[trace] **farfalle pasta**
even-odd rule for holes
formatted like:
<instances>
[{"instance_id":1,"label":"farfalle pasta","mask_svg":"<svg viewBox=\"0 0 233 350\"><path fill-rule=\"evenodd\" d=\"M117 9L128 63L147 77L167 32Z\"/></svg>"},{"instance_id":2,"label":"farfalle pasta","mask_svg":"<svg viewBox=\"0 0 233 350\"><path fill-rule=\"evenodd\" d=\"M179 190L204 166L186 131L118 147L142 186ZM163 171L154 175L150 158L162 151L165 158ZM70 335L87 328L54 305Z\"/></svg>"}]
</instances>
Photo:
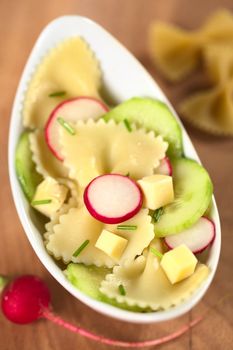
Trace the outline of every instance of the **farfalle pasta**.
<instances>
[{"instance_id":1,"label":"farfalle pasta","mask_svg":"<svg viewBox=\"0 0 233 350\"><path fill-rule=\"evenodd\" d=\"M184 118L194 125L214 134L218 134L233 135L233 100L232 96L233 78L233 46L223 44L211 44L206 47L204 55L207 72L213 84L216 84L211 88L198 92L197 92L183 100L180 104L179 109Z\"/></svg>"},{"instance_id":2,"label":"farfalle pasta","mask_svg":"<svg viewBox=\"0 0 233 350\"><path fill-rule=\"evenodd\" d=\"M87 123L79 122L75 127L76 135L70 135L65 129L61 129L60 142L64 159L64 163L69 170L69 176L75 180L81 187L85 186L95 177L101 174L108 173L114 173L125 174L130 173L131 178L139 179L146 175L152 175L154 169L159 165L159 161L164 158L167 147L167 143L162 140L161 136L155 137L153 132L147 133L142 130L138 130L132 126L134 132L129 132L124 124L116 124L112 121L107 123L101 120L96 123L90 119Z\"/></svg>"},{"instance_id":3,"label":"farfalle pasta","mask_svg":"<svg viewBox=\"0 0 233 350\"><path fill-rule=\"evenodd\" d=\"M151 26L150 37L150 49L152 57L154 61L165 77L173 81L177 81L183 78L202 63L207 72L210 82L215 85L212 88L194 93L186 98L180 103L179 110L182 116L192 124L197 127L213 134L228 135L233 135L233 100L232 96L233 54L233 17L232 13L226 10L220 10L210 16L200 29L193 31L187 31L174 26L163 23L155 23Z\"/></svg>"},{"instance_id":4,"label":"farfalle pasta","mask_svg":"<svg viewBox=\"0 0 233 350\"><path fill-rule=\"evenodd\" d=\"M77 204L74 198L72 197L71 196L68 202L63 204L60 209L56 212L54 214L51 218L49 222L45 224L46 233L45 231L44 236L45 245L48 243L49 237L53 232L53 227L58 224L59 224L59 220L60 216L65 214L72 208L76 207L76 203Z\"/></svg>"},{"instance_id":5,"label":"farfalle pasta","mask_svg":"<svg viewBox=\"0 0 233 350\"><path fill-rule=\"evenodd\" d=\"M201 28L195 31L190 31L182 29L177 26L160 22L156 22L151 25L149 35L149 46L152 58L165 77L172 81L176 81L180 80L199 66L204 56L206 46L210 44L218 44L233 45L233 17L231 13L225 10L218 11L208 18Z\"/></svg>"},{"instance_id":6,"label":"farfalle pasta","mask_svg":"<svg viewBox=\"0 0 233 350\"><path fill-rule=\"evenodd\" d=\"M91 217L84 206L80 208L71 208L67 214L62 215L59 219L59 223L53 227L53 233L49 236L46 248L57 258L62 258L64 262L81 262L89 265L93 264L97 266L104 266L111 267L115 264L109 257L95 247L96 241L103 227L102 223ZM73 254L75 251L87 238L89 240L89 244L79 257L74 257Z\"/></svg>"},{"instance_id":7,"label":"farfalle pasta","mask_svg":"<svg viewBox=\"0 0 233 350\"><path fill-rule=\"evenodd\" d=\"M30 146L33 156L33 160L35 163L37 172L45 177L50 176L54 178L60 178L67 177L68 172L61 162L58 161L51 153L45 140L44 134L43 130L38 129L30 134Z\"/></svg>"},{"instance_id":8,"label":"farfalle pasta","mask_svg":"<svg viewBox=\"0 0 233 350\"><path fill-rule=\"evenodd\" d=\"M166 104L154 99L136 97L111 109L98 97L101 80L101 67L87 43L80 38L71 38L63 42L49 52L37 67L26 92L23 111L24 126L34 130L26 131L26 136L20 139L16 153L16 169L19 181L34 210L48 218L42 232L45 248L55 261L61 260L67 267L64 272L69 281L86 294L100 301L135 312L149 312L172 307L189 298L209 274L209 269L206 265L198 263L189 244L191 234L199 232L194 244L201 249L209 247L214 238L214 222L201 217L210 205L212 190L212 183L205 169L195 162L182 156L182 133L179 125ZM170 240L174 246L168 251L166 240L170 235L175 236L180 233L184 235L183 245L175 246L176 239ZM208 238L202 239L204 233L208 231ZM189 46L189 39L181 40Z\"/></svg>"},{"instance_id":9,"label":"farfalle pasta","mask_svg":"<svg viewBox=\"0 0 233 350\"><path fill-rule=\"evenodd\" d=\"M212 83L218 85L223 85L233 78L233 45L227 45L223 43L221 44L210 44L206 46L204 54L204 61L208 75Z\"/></svg>"},{"instance_id":10,"label":"farfalle pasta","mask_svg":"<svg viewBox=\"0 0 233 350\"><path fill-rule=\"evenodd\" d=\"M137 225L137 229L132 236L131 230L117 231L116 225L104 225L90 216L89 214L84 205L83 207L69 210L67 214L59 216L59 224L55 224L52 230L50 228L50 233L48 237L47 249L57 258L62 258L66 263L71 261L84 263L90 265L113 267L115 264L125 260L133 261L136 255L141 253L148 245L154 237L154 232L148 212L146 209L142 209L134 218L124 223L126 225L132 224ZM94 246L103 229L111 230L111 232L118 232L119 236L126 238L129 241L127 247L121 257L120 261L117 261L110 258ZM80 246L85 240L89 240L88 246L79 257L75 258L73 254L76 248Z\"/></svg>"},{"instance_id":11,"label":"farfalle pasta","mask_svg":"<svg viewBox=\"0 0 233 350\"><path fill-rule=\"evenodd\" d=\"M94 54L88 46L86 42L79 37L66 40L53 49L46 55L38 66L33 75L28 87L25 98L23 112L23 123L25 127L34 128L43 128L51 112L62 100L76 96L83 95L94 96L98 96L98 92L101 82L101 75L98 61L95 59Z\"/></svg>"},{"instance_id":12,"label":"farfalle pasta","mask_svg":"<svg viewBox=\"0 0 233 350\"><path fill-rule=\"evenodd\" d=\"M205 130L214 134L223 135L233 135L233 103L232 99L233 85L233 79L226 83L228 84L221 85L206 91L200 92L193 95L187 98L180 104L179 109L185 119L186 119L192 124L197 127Z\"/></svg>"},{"instance_id":13,"label":"farfalle pasta","mask_svg":"<svg viewBox=\"0 0 233 350\"><path fill-rule=\"evenodd\" d=\"M180 303L189 297L208 275L209 272L208 267L202 264L198 265L194 274L190 278L183 281L178 284L172 285L167 278L159 264L159 259L152 254L150 250L144 254L146 255L139 256L134 262L127 262L123 265L114 267L112 274L108 274L105 279L101 284L100 291L109 298L115 299L120 303L125 303L131 306L138 306L143 309L148 308L155 310L167 309ZM161 251L161 246L160 242L153 241L150 247L155 247ZM119 285L124 285L126 293L125 295L119 295Z\"/></svg>"}]
</instances>

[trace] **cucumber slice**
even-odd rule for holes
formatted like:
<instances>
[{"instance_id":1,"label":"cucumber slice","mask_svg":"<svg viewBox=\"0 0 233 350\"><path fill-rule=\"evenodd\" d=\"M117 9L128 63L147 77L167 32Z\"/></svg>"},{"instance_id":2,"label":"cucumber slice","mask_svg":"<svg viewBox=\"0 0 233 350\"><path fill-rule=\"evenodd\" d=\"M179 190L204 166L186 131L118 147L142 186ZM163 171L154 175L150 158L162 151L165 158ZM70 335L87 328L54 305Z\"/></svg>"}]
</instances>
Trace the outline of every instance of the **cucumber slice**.
<instances>
[{"instance_id":1,"label":"cucumber slice","mask_svg":"<svg viewBox=\"0 0 233 350\"><path fill-rule=\"evenodd\" d=\"M37 186L43 179L41 175L36 172L35 164L32 159L32 153L30 149L29 138L30 132L23 132L20 137L16 150L15 161L16 173L22 189L25 195L30 202L34 195Z\"/></svg>"},{"instance_id":2,"label":"cucumber slice","mask_svg":"<svg viewBox=\"0 0 233 350\"><path fill-rule=\"evenodd\" d=\"M148 131L153 130L157 136L158 133L163 136L165 140L169 143L167 154L172 157L176 156L177 157L181 156L183 152L181 128L173 115L167 106L167 105L160 101L149 98L140 98L136 97L126 101L109 111L103 118L107 121L113 119L118 122L122 121L126 119L130 122L136 123L136 125L144 127Z\"/></svg>"},{"instance_id":3,"label":"cucumber slice","mask_svg":"<svg viewBox=\"0 0 233 350\"><path fill-rule=\"evenodd\" d=\"M143 309L136 306L131 307L124 303L119 303L114 300L107 297L100 292L99 288L102 281L112 270L104 267L88 266L78 263L70 263L67 268L64 272L69 281L77 288L89 296L99 301L104 302L116 307L135 312L142 312L151 311L148 309Z\"/></svg>"},{"instance_id":4,"label":"cucumber slice","mask_svg":"<svg viewBox=\"0 0 233 350\"><path fill-rule=\"evenodd\" d=\"M73 285L84 293L96 300L102 301L102 294L99 290L100 284L107 274L111 273L111 270L105 267L87 266L83 264L70 263L65 271L65 275L66 275L68 279Z\"/></svg>"},{"instance_id":5,"label":"cucumber slice","mask_svg":"<svg viewBox=\"0 0 233 350\"><path fill-rule=\"evenodd\" d=\"M173 159L172 164L174 184L175 200L170 204L164 207L163 213L159 221L155 225L155 235L158 237L162 237L178 233L192 226L206 211L210 203L213 191L213 186L210 178L206 170L194 160L183 158L178 159Z\"/></svg>"}]
</instances>

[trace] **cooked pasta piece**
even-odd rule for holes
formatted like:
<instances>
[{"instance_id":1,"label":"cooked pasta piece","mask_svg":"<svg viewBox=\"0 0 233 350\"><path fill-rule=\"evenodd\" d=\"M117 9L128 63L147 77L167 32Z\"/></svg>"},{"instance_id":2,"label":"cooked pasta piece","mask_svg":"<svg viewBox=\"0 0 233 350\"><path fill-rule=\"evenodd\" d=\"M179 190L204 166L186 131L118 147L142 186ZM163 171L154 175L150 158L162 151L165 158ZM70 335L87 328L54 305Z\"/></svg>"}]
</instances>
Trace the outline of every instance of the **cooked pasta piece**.
<instances>
[{"instance_id":1,"label":"cooked pasta piece","mask_svg":"<svg viewBox=\"0 0 233 350\"><path fill-rule=\"evenodd\" d=\"M51 254L58 259L62 258L65 263L72 261L75 262L81 262L88 265L104 266L111 267L114 265L114 261L101 251L94 246L103 228L103 224L92 217L84 206L80 208L71 208L67 214L60 216L58 224L53 227L52 234L49 235L46 247ZM79 247L86 241L88 241L87 245L78 256L74 256L74 254Z\"/></svg>"},{"instance_id":2,"label":"cooked pasta piece","mask_svg":"<svg viewBox=\"0 0 233 350\"><path fill-rule=\"evenodd\" d=\"M53 232L53 227L59 223L59 220L60 216L66 214L72 207L76 207L76 200L72 197L70 197L67 203L64 203L61 207L51 218L49 222L45 224L45 227L46 231L44 234L44 244L46 245L48 242L49 237Z\"/></svg>"},{"instance_id":3,"label":"cooked pasta piece","mask_svg":"<svg viewBox=\"0 0 233 350\"><path fill-rule=\"evenodd\" d=\"M127 246L118 262L121 263L126 260L132 261L136 256L141 254L144 249L148 246L154 237L154 226L151 222L151 217L148 215L149 213L148 209L142 209L133 217L129 220L126 221L122 224L124 228L120 229L121 225L105 225L106 230L114 233L126 239L128 242ZM133 232L130 228L130 226L135 226L136 228ZM129 227L127 231L127 226Z\"/></svg>"},{"instance_id":4,"label":"cooked pasta piece","mask_svg":"<svg viewBox=\"0 0 233 350\"><path fill-rule=\"evenodd\" d=\"M133 219L124 222L124 225L130 225L134 224L137 228L135 231L118 229L116 225L105 225L92 217L87 210L85 206L71 209L66 214L59 217L59 223L57 216L51 223L46 226L50 233L46 235L48 241L47 246L48 251L57 258L62 258L66 263L71 261L76 262L81 262L88 265L104 266L111 267L126 260L134 260L135 256L141 253L149 244L154 237L154 229L151 223L151 219L146 209L142 209ZM96 242L100 235L104 228L128 240L127 246L119 260L115 260L111 258L101 250L95 247ZM75 251L80 245L88 239L89 243L80 255L76 257L73 255ZM51 227L53 223L55 227Z\"/></svg>"},{"instance_id":5,"label":"cooked pasta piece","mask_svg":"<svg viewBox=\"0 0 233 350\"><path fill-rule=\"evenodd\" d=\"M135 305L144 308L150 307L153 310L167 309L180 303L188 298L200 285L209 274L209 268L203 264L198 264L198 265L193 275L182 281L173 285L169 281L164 272L160 266L158 258L151 253L149 249L145 254L140 256L132 262L126 262L121 266L115 266L112 274L107 275L105 279L101 284L100 291L109 298L115 299L120 303L125 303L131 306ZM162 251L161 242L157 240L153 240L150 247L154 247L158 250ZM125 295L119 294L119 285L123 285L125 291Z\"/></svg>"},{"instance_id":6,"label":"cooked pasta piece","mask_svg":"<svg viewBox=\"0 0 233 350\"><path fill-rule=\"evenodd\" d=\"M49 176L55 178L55 179L68 177L68 170L64 166L62 162L58 160L51 152L46 143L44 135L44 131L38 129L30 134L30 146L32 153L33 160L35 163L37 172L45 177Z\"/></svg>"},{"instance_id":7,"label":"cooked pasta piece","mask_svg":"<svg viewBox=\"0 0 233 350\"><path fill-rule=\"evenodd\" d=\"M75 135L70 135L65 129L61 128L61 146L64 159L64 163L69 170L70 168L69 176L76 181L81 187L85 187L92 179L99 175L107 173L117 173L125 175L129 173L131 178L139 179L146 175L153 174L153 169L158 166L160 160L164 158L167 147L167 143L163 141L161 136L155 137L153 132L146 133L143 129L137 130L132 124L130 133L124 124L125 123L115 124L114 120L107 123L102 120L97 122L90 120L86 123L80 121L76 125L76 131Z\"/></svg>"},{"instance_id":8,"label":"cooked pasta piece","mask_svg":"<svg viewBox=\"0 0 233 350\"><path fill-rule=\"evenodd\" d=\"M28 87L25 98L23 109L23 123L25 127L34 128L43 128L51 112L62 100L81 95L92 96L98 96L98 92L101 82L101 74L99 64L93 53L86 42L78 36L64 41L54 48L44 57L36 68Z\"/></svg>"}]
</instances>

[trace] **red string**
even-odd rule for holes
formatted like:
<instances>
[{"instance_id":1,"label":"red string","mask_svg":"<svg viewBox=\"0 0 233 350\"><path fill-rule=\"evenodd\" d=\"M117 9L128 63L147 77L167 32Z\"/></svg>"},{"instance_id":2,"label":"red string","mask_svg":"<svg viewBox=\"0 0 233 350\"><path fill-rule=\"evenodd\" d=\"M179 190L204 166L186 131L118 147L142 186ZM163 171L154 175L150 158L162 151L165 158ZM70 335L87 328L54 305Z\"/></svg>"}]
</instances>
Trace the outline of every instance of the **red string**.
<instances>
[{"instance_id":1,"label":"red string","mask_svg":"<svg viewBox=\"0 0 233 350\"><path fill-rule=\"evenodd\" d=\"M58 316L54 314L51 310L44 310L43 314L42 316L47 319L60 326L67 329L72 332L77 333L80 335L90 339L94 341L113 346L125 347L134 348L140 348L160 345L173 340L179 337L185 333L190 329L199 323L203 319L203 315L198 317L188 324L185 325L176 331L163 337L155 339L144 341L134 342L120 341L105 337L97 335L87 330L69 323L62 319Z\"/></svg>"}]
</instances>

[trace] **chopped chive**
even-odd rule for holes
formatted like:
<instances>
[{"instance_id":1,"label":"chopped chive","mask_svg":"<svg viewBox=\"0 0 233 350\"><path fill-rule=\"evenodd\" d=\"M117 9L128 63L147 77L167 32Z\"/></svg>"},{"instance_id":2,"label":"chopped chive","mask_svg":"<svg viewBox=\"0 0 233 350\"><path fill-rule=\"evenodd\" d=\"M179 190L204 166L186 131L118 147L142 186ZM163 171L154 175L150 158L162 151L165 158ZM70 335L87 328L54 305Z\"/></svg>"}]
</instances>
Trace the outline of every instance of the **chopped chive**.
<instances>
[{"instance_id":1,"label":"chopped chive","mask_svg":"<svg viewBox=\"0 0 233 350\"><path fill-rule=\"evenodd\" d=\"M74 128L67 122L61 117L58 117L57 120L61 126L62 125L71 135L75 135L75 133L76 133Z\"/></svg>"},{"instance_id":2,"label":"chopped chive","mask_svg":"<svg viewBox=\"0 0 233 350\"><path fill-rule=\"evenodd\" d=\"M129 177L130 177L130 173L129 172L124 176Z\"/></svg>"},{"instance_id":3,"label":"chopped chive","mask_svg":"<svg viewBox=\"0 0 233 350\"><path fill-rule=\"evenodd\" d=\"M161 207L157 209L152 213L152 221L154 222L158 222L160 219L162 215L164 210L163 207Z\"/></svg>"},{"instance_id":4,"label":"chopped chive","mask_svg":"<svg viewBox=\"0 0 233 350\"><path fill-rule=\"evenodd\" d=\"M135 225L117 225L117 229L120 230L136 230L137 228L137 226Z\"/></svg>"},{"instance_id":5,"label":"chopped chive","mask_svg":"<svg viewBox=\"0 0 233 350\"><path fill-rule=\"evenodd\" d=\"M132 132L132 129L130 124L128 120L126 119L123 120L123 121L125 125L129 132Z\"/></svg>"},{"instance_id":6,"label":"chopped chive","mask_svg":"<svg viewBox=\"0 0 233 350\"><path fill-rule=\"evenodd\" d=\"M45 199L41 200L35 200L30 203L35 206L38 205L50 204L52 201L52 199Z\"/></svg>"},{"instance_id":7,"label":"chopped chive","mask_svg":"<svg viewBox=\"0 0 233 350\"><path fill-rule=\"evenodd\" d=\"M119 293L124 296L126 295L126 292L124 287L121 283L118 287Z\"/></svg>"},{"instance_id":8,"label":"chopped chive","mask_svg":"<svg viewBox=\"0 0 233 350\"><path fill-rule=\"evenodd\" d=\"M77 257L89 243L90 242L89 240L85 240L80 246L78 249L77 247L77 249L73 254L74 257Z\"/></svg>"},{"instance_id":9,"label":"chopped chive","mask_svg":"<svg viewBox=\"0 0 233 350\"><path fill-rule=\"evenodd\" d=\"M66 95L66 91L58 91L56 92L51 93L47 96L52 97L57 97Z\"/></svg>"},{"instance_id":10,"label":"chopped chive","mask_svg":"<svg viewBox=\"0 0 233 350\"><path fill-rule=\"evenodd\" d=\"M161 259L162 259L163 255L163 254L153 247L151 247L150 250L155 256Z\"/></svg>"}]
</instances>

